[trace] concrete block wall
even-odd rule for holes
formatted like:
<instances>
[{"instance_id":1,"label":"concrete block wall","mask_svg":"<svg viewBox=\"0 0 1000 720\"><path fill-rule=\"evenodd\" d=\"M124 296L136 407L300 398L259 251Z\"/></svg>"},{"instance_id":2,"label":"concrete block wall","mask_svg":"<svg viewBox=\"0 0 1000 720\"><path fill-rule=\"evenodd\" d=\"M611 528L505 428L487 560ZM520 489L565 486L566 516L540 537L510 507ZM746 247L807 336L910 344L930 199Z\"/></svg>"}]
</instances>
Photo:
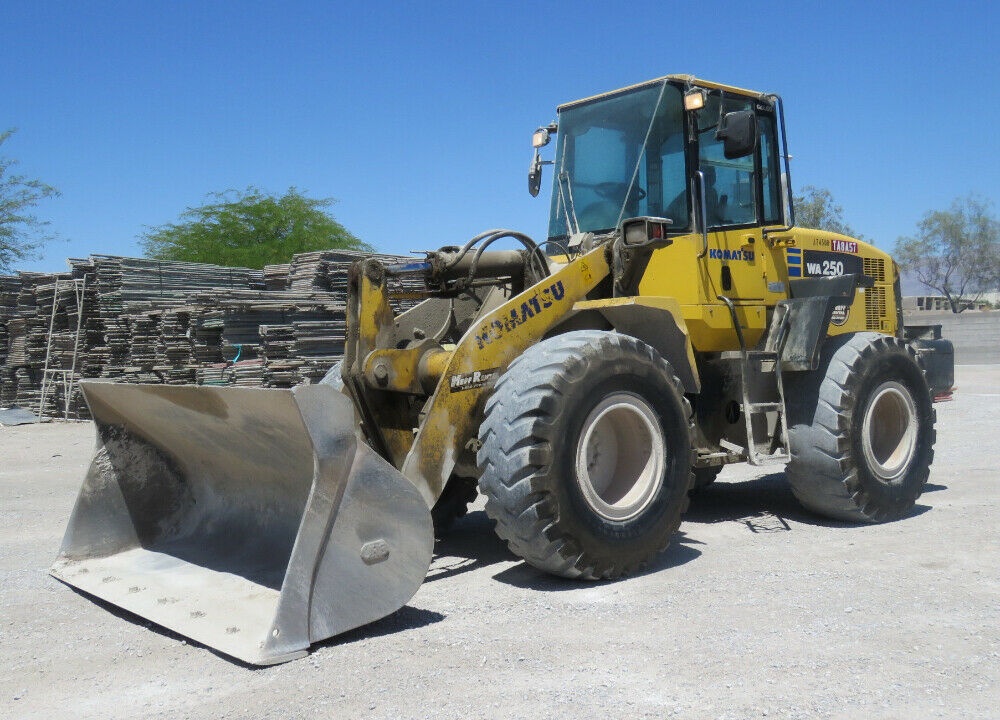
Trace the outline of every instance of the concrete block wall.
<instances>
[{"instance_id":1,"label":"concrete block wall","mask_svg":"<svg viewBox=\"0 0 1000 720\"><path fill-rule=\"evenodd\" d=\"M989 364L1000 363L1000 311L968 311L958 314L947 312L925 312L904 313L904 324L909 325L925 325L940 324L942 328L942 336L952 341L955 348L955 364Z\"/></svg>"}]
</instances>

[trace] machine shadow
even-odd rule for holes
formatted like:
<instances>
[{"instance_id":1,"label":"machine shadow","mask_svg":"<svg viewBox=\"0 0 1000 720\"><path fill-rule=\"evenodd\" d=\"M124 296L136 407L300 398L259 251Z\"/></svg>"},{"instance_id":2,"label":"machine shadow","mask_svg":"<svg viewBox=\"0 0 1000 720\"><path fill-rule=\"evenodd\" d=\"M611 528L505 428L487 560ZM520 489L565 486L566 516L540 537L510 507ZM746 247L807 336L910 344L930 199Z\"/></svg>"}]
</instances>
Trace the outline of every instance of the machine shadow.
<instances>
[{"instance_id":1,"label":"machine shadow","mask_svg":"<svg viewBox=\"0 0 1000 720\"><path fill-rule=\"evenodd\" d=\"M141 616L64 582L56 577L56 580L64 585L81 597L96 605L118 619L142 628L155 634L178 643L205 650L221 660L247 670L262 670L272 666L259 666L248 663L203 644L145 618Z\"/></svg>"},{"instance_id":2,"label":"machine shadow","mask_svg":"<svg viewBox=\"0 0 1000 720\"><path fill-rule=\"evenodd\" d=\"M494 575L492 579L520 588L548 592L560 592L587 589L597 586L622 581L682 565L700 556L702 552L690 546L699 542L688 538L683 531L675 534L668 549L655 558L648 566L639 572L613 581L595 582L558 577L546 573L523 562Z\"/></svg>"},{"instance_id":3,"label":"machine shadow","mask_svg":"<svg viewBox=\"0 0 1000 720\"><path fill-rule=\"evenodd\" d=\"M868 526L868 523L843 521L822 517L804 508L793 494L784 472L777 472L746 480L727 481L725 474L718 481L692 494L690 508L683 517L684 522L703 523L736 522L746 524L752 532L771 532L792 529L787 521L826 528L845 529ZM929 506L919 504L905 517L914 517L930 510ZM945 486L929 486L927 491L945 489Z\"/></svg>"},{"instance_id":4,"label":"machine shadow","mask_svg":"<svg viewBox=\"0 0 1000 720\"><path fill-rule=\"evenodd\" d=\"M406 605L397 611L381 619L330 638L314 643L311 647L311 653L323 648L350 644L360 641L398 633L408 630L424 627L444 620L446 616L438 612L414 607L410 605Z\"/></svg>"},{"instance_id":5,"label":"machine shadow","mask_svg":"<svg viewBox=\"0 0 1000 720\"><path fill-rule=\"evenodd\" d=\"M448 532L436 542L433 561L425 582L432 582L496 564L513 562L518 563L495 574L494 579L517 587L548 591L562 591L589 587L592 583L552 576L525 563L508 549L505 542L494 533L494 522L481 510L472 512L455 522ZM683 564L697 557L701 553L690 546L696 542L688 538L680 531L673 539L667 551L656 558L640 575Z\"/></svg>"},{"instance_id":6,"label":"machine shadow","mask_svg":"<svg viewBox=\"0 0 1000 720\"><path fill-rule=\"evenodd\" d=\"M861 528L868 524L834 520L817 515L804 508L795 497L783 472L777 472L746 480L727 480L724 474L720 480L694 494L682 522L701 524L735 522L745 525L752 533L791 532L794 523L838 529ZM580 581L551 576L519 560L493 532L493 523L482 510L477 510L458 520L435 544L434 556L426 583L502 563L518 563L494 574L494 579L517 587L554 592L580 589ZM673 539L669 548L638 575L655 572L684 564L702 554L693 546L699 542L684 534L683 528ZM917 504L907 517L914 517L930 510L930 506ZM928 492L947 488L937 485L927 485Z\"/></svg>"},{"instance_id":7,"label":"machine shadow","mask_svg":"<svg viewBox=\"0 0 1000 720\"><path fill-rule=\"evenodd\" d=\"M494 523L483 510L471 511L464 517L457 520L435 543L433 560L425 582L431 582L503 562L517 561L519 558L508 549L506 543L494 533Z\"/></svg>"},{"instance_id":8,"label":"machine shadow","mask_svg":"<svg viewBox=\"0 0 1000 720\"><path fill-rule=\"evenodd\" d=\"M397 633L426 626L444 620L446 616L437 612L407 605L392 614L374 622L332 637L313 643L308 650L310 655L323 648L349 644L363 640ZM147 619L68 584L56 579L78 595L95 604L118 619L143 628L172 641L208 651L219 659L247 670L260 671L280 667L286 663L271 665L259 665L251 664L196 641Z\"/></svg>"}]
</instances>

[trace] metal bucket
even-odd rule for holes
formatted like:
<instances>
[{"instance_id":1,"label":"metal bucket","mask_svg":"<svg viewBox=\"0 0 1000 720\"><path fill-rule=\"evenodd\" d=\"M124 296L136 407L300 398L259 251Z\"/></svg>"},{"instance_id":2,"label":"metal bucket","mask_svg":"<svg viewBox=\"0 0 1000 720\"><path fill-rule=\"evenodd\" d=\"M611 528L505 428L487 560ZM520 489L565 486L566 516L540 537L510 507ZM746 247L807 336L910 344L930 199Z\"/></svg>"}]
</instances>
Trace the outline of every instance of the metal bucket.
<instances>
[{"instance_id":1,"label":"metal bucket","mask_svg":"<svg viewBox=\"0 0 1000 720\"><path fill-rule=\"evenodd\" d=\"M263 665L287 661L305 655L310 644L379 619L403 607L422 583L432 558L433 532L429 510L417 490L395 469L360 440L351 401L332 387L317 384L288 390L92 383L81 383L98 430L97 451L84 482L51 574L64 582L247 663Z\"/></svg>"}]
</instances>

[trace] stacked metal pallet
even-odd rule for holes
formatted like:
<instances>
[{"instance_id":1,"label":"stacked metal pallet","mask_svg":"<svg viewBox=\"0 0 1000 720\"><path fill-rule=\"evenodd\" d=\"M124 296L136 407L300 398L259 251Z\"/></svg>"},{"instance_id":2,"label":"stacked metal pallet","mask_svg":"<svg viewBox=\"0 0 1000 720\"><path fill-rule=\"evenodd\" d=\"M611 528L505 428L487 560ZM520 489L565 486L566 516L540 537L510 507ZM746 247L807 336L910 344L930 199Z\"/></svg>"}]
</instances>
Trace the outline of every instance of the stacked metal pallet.
<instances>
[{"instance_id":1,"label":"stacked metal pallet","mask_svg":"<svg viewBox=\"0 0 1000 720\"><path fill-rule=\"evenodd\" d=\"M16 405L37 410L46 360L51 371L64 371L74 384L81 378L109 378L120 382L193 383L283 387L319 381L343 353L348 268L364 253L329 251L296 255L289 264L268 266L264 271L101 255L69 260L71 272L54 275L22 272L13 277L0 277L0 406ZM60 389L47 384L45 413L61 416L66 398ZM74 411L84 416L86 409L79 394L69 397ZM401 258L378 256L391 262Z\"/></svg>"},{"instance_id":2,"label":"stacked metal pallet","mask_svg":"<svg viewBox=\"0 0 1000 720\"><path fill-rule=\"evenodd\" d=\"M193 353L192 343L189 337L191 318L192 313L197 313L198 309L187 306L164 309L159 316L159 330L153 369L163 380L166 384L192 384L196 382L196 369L192 361Z\"/></svg>"},{"instance_id":3,"label":"stacked metal pallet","mask_svg":"<svg viewBox=\"0 0 1000 720\"><path fill-rule=\"evenodd\" d=\"M0 277L0 408L13 404L16 393L16 388L14 376L8 361L11 351L13 333L10 324L16 320L14 308L21 288L21 278L16 277Z\"/></svg>"},{"instance_id":4,"label":"stacked metal pallet","mask_svg":"<svg viewBox=\"0 0 1000 720\"><path fill-rule=\"evenodd\" d=\"M290 264L278 264L274 265L266 265L264 268L264 277L265 289L270 290L284 290L288 289L288 279Z\"/></svg>"},{"instance_id":5,"label":"stacked metal pallet","mask_svg":"<svg viewBox=\"0 0 1000 720\"><path fill-rule=\"evenodd\" d=\"M9 368L8 361L11 345L11 336L10 323L14 318L13 306L20 291L20 279L16 277L0 277L0 408L13 404L16 388L13 375Z\"/></svg>"},{"instance_id":6,"label":"stacked metal pallet","mask_svg":"<svg viewBox=\"0 0 1000 720\"><path fill-rule=\"evenodd\" d=\"M40 398L41 377L44 365L48 331L48 315L42 318L39 311L39 286L53 283L57 276L39 273L20 272L16 282L7 281L8 292L4 293L7 304L5 309L7 332L7 349L3 377L4 405L37 406ZM42 310L51 310L51 289L47 292L43 289L40 296L49 303Z\"/></svg>"},{"instance_id":7,"label":"stacked metal pallet","mask_svg":"<svg viewBox=\"0 0 1000 720\"><path fill-rule=\"evenodd\" d=\"M376 254L347 250L329 250L296 254L289 266L269 266L264 269L266 274L270 270L272 281L276 283L280 273L279 268L287 267L287 290L307 291L333 292L340 300L346 301L349 271L352 264L360 259L375 258L387 263L395 263L413 259L399 256ZM391 289L399 291L404 290L419 290L423 288L422 281L417 278L406 278L391 280ZM393 300L393 305L398 312L416 305L417 299Z\"/></svg>"},{"instance_id":8,"label":"stacked metal pallet","mask_svg":"<svg viewBox=\"0 0 1000 720\"><path fill-rule=\"evenodd\" d=\"M334 335L334 346L326 363L326 368L342 356L345 327L345 307L333 293L314 291L299 292L288 290L258 293L233 291L215 295L212 306L205 309L198 320L202 327L212 326L217 328L223 357L234 365L232 371L213 378L214 382L245 385L260 379L259 385L274 387L290 387L314 376L315 372L303 374L301 369L314 363L314 353L302 346L298 323L303 322L324 326ZM204 305L209 299L196 294L191 300L197 305Z\"/></svg>"}]
</instances>

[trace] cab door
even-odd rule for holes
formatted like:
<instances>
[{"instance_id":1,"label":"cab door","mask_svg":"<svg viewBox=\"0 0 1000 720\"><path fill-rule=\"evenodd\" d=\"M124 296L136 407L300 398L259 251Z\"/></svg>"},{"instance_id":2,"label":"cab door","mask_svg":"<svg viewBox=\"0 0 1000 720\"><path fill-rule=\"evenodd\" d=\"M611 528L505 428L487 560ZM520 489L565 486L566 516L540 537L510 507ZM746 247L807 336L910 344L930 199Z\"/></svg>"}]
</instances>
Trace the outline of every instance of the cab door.
<instances>
[{"instance_id":1,"label":"cab door","mask_svg":"<svg viewBox=\"0 0 1000 720\"><path fill-rule=\"evenodd\" d=\"M766 322L766 306L772 305L783 296L783 289L775 284L779 274L762 233L763 226L781 224L780 173L778 161L776 124L770 108L746 97L726 96L724 112L753 109L757 116L758 140L756 150L745 158L725 158L723 141L716 138L720 98L714 94L698 116L698 184L704 183L705 204L708 232L708 248L702 260L709 283L708 302L713 305L719 295L729 298L736 305L749 343L753 343L763 330Z\"/></svg>"}]
</instances>

